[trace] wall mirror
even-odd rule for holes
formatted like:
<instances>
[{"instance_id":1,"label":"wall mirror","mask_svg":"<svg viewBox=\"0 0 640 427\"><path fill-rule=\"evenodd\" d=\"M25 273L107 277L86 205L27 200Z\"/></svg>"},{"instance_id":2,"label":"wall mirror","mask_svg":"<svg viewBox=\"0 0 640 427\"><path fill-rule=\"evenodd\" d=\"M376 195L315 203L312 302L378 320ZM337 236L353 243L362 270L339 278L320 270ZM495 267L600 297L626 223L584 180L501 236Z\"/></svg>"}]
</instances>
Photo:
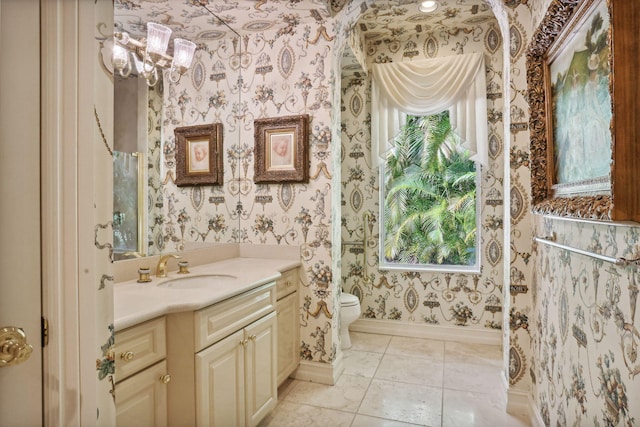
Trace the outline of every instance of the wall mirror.
<instances>
[{"instance_id":1,"label":"wall mirror","mask_svg":"<svg viewBox=\"0 0 640 427\"><path fill-rule=\"evenodd\" d=\"M162 81L150 88L144 80L134 75L124 78L116 74L114 78L114 139L113 162L113 230L114 260L145 256L148 252L147 229L149 210L153 205L148 196L151 188L160 188L161 184L157 167L153 167L156 163L152 157L153 151L150 146L153 139L159 138L160 131L155 127L156 117L161 116L162 104Z\"/></svg>"},{"instance_id":2,"label":"wall mirror","mask_svg":"<svg viewBox=\"0 0 640 427\"><path fill-rule=\"evenodd\" d=\"M240 215L235 212L241 197L240 172L233 155L241 140L241 119L232 114L233 109L242 104L241 76L242 62L232 60L242 56L238 33L216 17L213 31L209 11L203 9L198 18L189 17L189 22L181 22L184 1L170 0L165 5L172 18L169 27L173 30L167 53L173 55L173 39L182 38L198 44L190 70L175 83L166 69L148 75L129 52L130 65L121 72L115 56L113 61L114 75L114 260L157 255L205 245L230 242L237 238L230 230L240 228ZM174 128L219 123L224 130L222 136L222 185L177 186L176 181L177 152ZM129 9L117 1L114 5L114 38L124 33L137 40L145 40L148 22L159 21L152 3L142 2L137 8ZM191 242L189 248L182 245L183 240ZM228 55L223 63L219 55ZM230 64L219 68L219 63Z\"/></svg>"}]
</instances>

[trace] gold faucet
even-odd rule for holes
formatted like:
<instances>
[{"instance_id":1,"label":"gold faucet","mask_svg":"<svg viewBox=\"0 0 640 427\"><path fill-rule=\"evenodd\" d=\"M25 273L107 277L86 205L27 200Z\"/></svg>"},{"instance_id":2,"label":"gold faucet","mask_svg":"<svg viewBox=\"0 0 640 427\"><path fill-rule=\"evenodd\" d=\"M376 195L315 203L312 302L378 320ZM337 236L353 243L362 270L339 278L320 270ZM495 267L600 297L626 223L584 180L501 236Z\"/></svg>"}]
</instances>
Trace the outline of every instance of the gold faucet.
<instances>
[{"instance_id":1,"label":"gold faucet","mask_svg":"<svg viewBox=\"0 0 640 427\"><path fill-rule=\"evenodd\" d=\"M167 255L163 255L161 256L156 269L156 275L157 277L162 278L167 277L167 273L166 266L167 263L170 258L180 259L181 257L179 255L173 254L169 254Z\"/></svg>"}]
</instances>

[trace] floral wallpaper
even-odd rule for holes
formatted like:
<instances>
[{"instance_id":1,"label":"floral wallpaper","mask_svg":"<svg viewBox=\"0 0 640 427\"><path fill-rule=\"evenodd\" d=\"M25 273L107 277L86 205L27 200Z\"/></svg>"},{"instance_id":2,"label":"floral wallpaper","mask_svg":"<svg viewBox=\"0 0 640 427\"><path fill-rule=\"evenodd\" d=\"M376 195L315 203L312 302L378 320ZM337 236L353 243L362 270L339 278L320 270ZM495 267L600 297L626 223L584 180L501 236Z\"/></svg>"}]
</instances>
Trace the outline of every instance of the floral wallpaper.
<instances>
[{"instance_id":1,"label":"floral wallpaper","mask_svg":"<svg viewBox=\"0 0 640 427\"><path fill-rule=\"evenodd\" d=\"M534 278L536 291L533 295L534 314L531 318L532 364L530 371L532 391L541 419L547 425L633 426L640 420L640 409L636 403L640 398L640 361L637 353L640 337L636 317L639 275L636 267L620 267L607 262L538 243L534 248L535 263ZM559 243L615 258L635 259L640 257L640 227L560 220L535 216L535 233L539 236L549 236L554 232Z\"/></svg>"},{"instance_id":2,"label":"floral wallpaper","mask_svg":"<svg viewBox=\"0 0 640 427\"><path fill-rule=\"evenodd\" d=\"M521 343L526 337L530 343L530 360L527 375L530 379L534 410L539 420L548 425L633 426L640 421L640 407L634 403L640 399L640 364L637 353L640 336L636 315L638 288L638 270L634 267L624 267L535 242L532 249L531 311L515 314L512 318L527 316L526 329L521 327ZM640 256L640 227L612 223L565 220L537 215L532 218L533 235L543 237L555 234L557 242L576 248L616 258L636 259ZM529 34L533 32L544 16L551 1L541 0L531 5L533 26ZM515 163L526 166L524 157L521 161ZM521 13L521 6L515 13Z\"/></svg>"},{"instance_id":3,"label":"floral wallpaper","mask_svg":"<svg viewBox=\"0 0 640 427\"><path fill-rule=\"evenodd\" d=\"M509 103L506 109L509 115L509 125L508 138L505 138L505 154L508 154L508 161L505 165L509 178L504 187L505 199L509 201L509 215L510 219L508 228L509 262L505 264L505 278L509 278L504 308L505 312L503 327L510 333L502 338L509 344L504 348L506 364L506 375L511 391L519 392L523 396L530 391L530 378L526 373L530 370L531 356L529 332L530 328L529 319L532 314L531 294L534 286L532 282L532 269L533 263L531 249L532 236L531 225L529 140L528 124L529 114L526 92L527 87L526 76L525 52L532 33L531 24L531 9L535 7L535 2L524 0L510 0L504 2L508 21L505 23L509 33L508 48L510 85L509 90Z\"/></svg>"},{"instance_id":4,"label":"floral wallpaper","mask_svg":"<svg viewBox=\"0 0 640 427\"><path fill-rule=\"evenodd\" d=\"M191 70L175 85L165 77L161 86L149 91L149 114L148 157L149 161L148 224L149 232L148 253L155 254L183 250L185 242L207 241L212 243L235 241L229 225L238 223L239 216L235 210L239 199L241 178L237 172L239 147L238 142L239 126L232 110L242 108L238 101L242 83L239 78L238 63L233 71L229 65L224 65L221 58L227 60L234 55L239 56L238 39L199 45ZM176 149L174 129L178 127L198 125L208 123L223 123L223 148L227 151L215 154L227 160L232 159L231 167L224 167L223 186L200 186L178 187L174 184L176 173Z\"/></svg>"},{"instance_id":5,"label":"floral wallpaper","mask_svg":"<svg viewBox=\"0 0 640 427\"><path fill-rule=\"evenodd\" d=\"M631 426L636 424L640 410L629 402L637 401L640 388L636 375L639 371L636 353L638 334L635 318L637 287L636 271L630 267L621 267L539 243L532 244L532 236L548 236L555 233L559 242L578 248L615 257L637 258L638 254L638 227L583 221L571 221L531 215L527 205L522 216L517 215L517 205L530 203L530 168L524 51L536 27L543 17L551 0L533 1L504 1L509 19L511 89L509 162L511 199L510 262L510 300L505 301L509 316L508 378L513 389L528 390L533 402L534 417L545 425ZM518 189L524 195L521 199L513 189Z\"/></svg>"},{"instance_id":6,"label":"floral wallpaper","mask_svg":"<svg viewBox=\"0 0 640 427\"><path fill-rule=\"evenodd\" d=\"M531 20L532 28L536 28L541 21L545 14L547 9L553 0L537 0L530 3L531 16L532 16ZM508 4L511 3L519 3L517 2L504 2ZM525 4L527 2L520 2Z\"/></svg>"},{"instance_id":7,"label":"floral wallpaper","mask_svg":"<svg viewBox=\"0 0 640 427\"><path fill-rule=\"evenodd\" d=\"M159 84L148 89L147 124L147 180L145 210L147 212L145 225L147 238L146 245L146 255L158 254L164 246L163 228L161 227L162 211L164 204L162 188L162 180L160 174L160 167L162 155L162 124L163 102L162 93L164 85Z\"/></svg>"}]
</instances>

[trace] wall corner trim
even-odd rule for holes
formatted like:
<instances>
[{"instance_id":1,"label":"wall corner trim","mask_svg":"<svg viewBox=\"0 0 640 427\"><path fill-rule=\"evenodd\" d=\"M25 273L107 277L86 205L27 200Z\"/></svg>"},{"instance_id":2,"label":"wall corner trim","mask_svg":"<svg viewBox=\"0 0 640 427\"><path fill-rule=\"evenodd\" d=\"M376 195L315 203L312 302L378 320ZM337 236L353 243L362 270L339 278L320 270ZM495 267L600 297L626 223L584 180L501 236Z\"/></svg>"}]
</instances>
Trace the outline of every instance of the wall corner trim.
<instances>
[{"instance_id":1,"label":"wall corner trim","mask_svg":"<svg viewBox=\"0 0 640 427\"><path fill-rule=\"evenodd\" d=\"M507 413L514 415L525 415L532 427L544 427L545 424L540 416L536 406L529 392L518 390L512 390L508 389L507 394Z\"/></svg>"},{"instance_id":2,"label":"wall corner trim","mask_svg":"<svg viewBox=\"0 0 640 427\"><path fill-rule=\"evenodd\" d=\"M301 361L299 366L291 376L296 379L299 380L330 385L335 385L344 370L343 358L340 351L337 358L332 364L307 361Z\"/></svg>"}]
</instances>

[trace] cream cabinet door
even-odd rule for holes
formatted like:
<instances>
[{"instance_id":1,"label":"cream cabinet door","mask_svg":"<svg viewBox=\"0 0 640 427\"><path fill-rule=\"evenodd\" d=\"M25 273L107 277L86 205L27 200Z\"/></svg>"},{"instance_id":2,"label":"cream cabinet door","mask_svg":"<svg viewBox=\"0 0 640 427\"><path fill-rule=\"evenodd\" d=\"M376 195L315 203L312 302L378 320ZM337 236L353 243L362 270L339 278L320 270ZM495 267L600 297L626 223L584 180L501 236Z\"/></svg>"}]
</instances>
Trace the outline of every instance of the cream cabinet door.
<instances>
[{"instance_id":1,"label":"cream cabinet door","mask_svg":"<svg viewBox=\"0 0 640 427\"><path fill-rule=\"evenodd\" d=\"M278 349L278 368L277 381L278 385L282 384L287 377L296 369L299 364L299 331L298 308L298 293L294 292L278 301L277 306Z\"/></svg>"},{"instance_id":2,"label":"cream cabinet door","mask_svg":"<svg viewBox=\"0 0 640 427\"><path fill-rule=\"evenodd\" d=\"M256 321L245 328L245 337L248 341L245 358L246 392L246 425L252 427L257 425L260 420L276 407L277 401L277 329L276 312L272 313Z\"/></svg>"},{"instance_id":3,"label":"cream cabinet door","mask_svg":"<svg viewBox=\"0 0 640 427\"><path fill-rule=\"evenodd\" d=\"M240 330L215 344L195 354L196 394L196 422L199 427L212 426L235 426L240 427L245 426L245 346L247 346L244 330Z\"/></svg>"},{"instance_id":4,"label":"cream cabinet door","mask_svg":"<svg viewBox=\"0 0 640 427\"><path fill-rule=\"evenodd\" d=\"M163 361L140 372L117 384L115 389L116 397L116 422L118 427L154 427L167 427L167 386L162 379L166 374L166 362Z\"/></svg>"}]
</instances>

